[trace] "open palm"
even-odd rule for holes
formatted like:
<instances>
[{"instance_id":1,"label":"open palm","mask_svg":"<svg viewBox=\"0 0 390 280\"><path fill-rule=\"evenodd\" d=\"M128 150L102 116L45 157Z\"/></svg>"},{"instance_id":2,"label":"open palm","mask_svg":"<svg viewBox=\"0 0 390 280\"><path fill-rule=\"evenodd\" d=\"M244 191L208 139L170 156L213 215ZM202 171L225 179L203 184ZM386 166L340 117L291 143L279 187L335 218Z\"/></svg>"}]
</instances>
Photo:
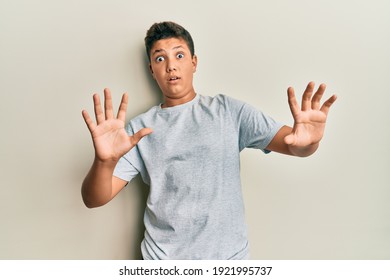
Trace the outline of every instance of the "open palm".
<instances>
[{"instance_id":1,"label":"open palm","mask_svg":"<svg viewBox=\"0 0 390 280\"><path fill-rule=\"evenodd\" d=\"M299 147L303 147L317 143L322 139L324 133L327 116L330 108L336 99L335 95L332 96L321 106L320 102L326 88L325 84L321 84L313 97L314 83L310 81L303 95L301 108L300 109L295 96L294 89L290 87L288 90L288 98L290 109L294 119L294 125L291 133L284 138L286 144Z\"/></svg>"},{"instance_id":2,"label":"open palm","mask_svg":"<svg viewBox=\"0 0 390 280\"><path fill-rule=\"evenodd\" d=\"M129 136L124 128L125 126L125 118L128 101L128 94L123 94L116 119L114 116L114 111L113 111L111 94L109 89L104 89L104 113L101 104L100 99L98 94L94 94L93 98L95 115L96 119L96 125L93 121L86 110L83 110L82 114L90 132L92 137L95 150L95 156L102 161L117 161L132 148L145 136L153 131L149 128L144 128L133 135Z\"/></svg>"}]
</instances>

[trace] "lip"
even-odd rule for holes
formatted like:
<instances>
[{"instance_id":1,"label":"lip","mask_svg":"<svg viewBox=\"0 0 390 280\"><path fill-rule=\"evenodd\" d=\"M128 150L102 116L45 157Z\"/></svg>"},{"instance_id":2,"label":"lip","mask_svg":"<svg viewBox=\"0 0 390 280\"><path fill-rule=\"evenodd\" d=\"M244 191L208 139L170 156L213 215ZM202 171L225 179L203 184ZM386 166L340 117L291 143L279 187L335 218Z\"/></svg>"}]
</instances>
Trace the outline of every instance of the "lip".
<instances>
[{"instance_id":1,"label":"lip","mask_svg":"<svg viewBox=\"0 0 390 280\"><path fill-rule=\"evenodd\" d=\"M181 81L181 78L177 76L171 76L169 77L168 78L168 83L175 83L179 81L180 79Z\"/></svg>"}]
</instances>

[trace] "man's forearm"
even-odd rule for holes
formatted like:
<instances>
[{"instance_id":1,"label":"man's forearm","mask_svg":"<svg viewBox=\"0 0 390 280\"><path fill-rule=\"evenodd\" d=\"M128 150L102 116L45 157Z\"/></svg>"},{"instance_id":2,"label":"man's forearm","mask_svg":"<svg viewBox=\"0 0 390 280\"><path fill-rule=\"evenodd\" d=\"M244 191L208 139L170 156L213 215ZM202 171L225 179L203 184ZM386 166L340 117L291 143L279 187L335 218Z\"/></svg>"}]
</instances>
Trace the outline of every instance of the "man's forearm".
<instances>
[{"instance_id":1,"label":"man's forearm","mask_svg":"<svg viewBox=\"0 0 390 280\"><path fill-rule=\"evenodd\" d=\"M113 173L116 163L114 162L109 162L109 163L98 161L100 160L95 159L92 166L83 182L82 187L82 197L85 204L88 208L98 207L104 205L112 199L112 179Z\"/></svg>"},{"instance_id":2,"label":"man's forearm","mask_svg":"<svg viewBox=\"0 0 390 280\"><path fill-rule=\"evenodd\" d=\"M286 144L285 140L284 140L286 136L292 133L292 128L288 126L283 126L277 133L266 149L269 150L276 152L294 156L302 157L306 157L311 155L317 150L319 146L319 142L309 145L303 146L299 146Z\"/></svg>"}]
</instances>

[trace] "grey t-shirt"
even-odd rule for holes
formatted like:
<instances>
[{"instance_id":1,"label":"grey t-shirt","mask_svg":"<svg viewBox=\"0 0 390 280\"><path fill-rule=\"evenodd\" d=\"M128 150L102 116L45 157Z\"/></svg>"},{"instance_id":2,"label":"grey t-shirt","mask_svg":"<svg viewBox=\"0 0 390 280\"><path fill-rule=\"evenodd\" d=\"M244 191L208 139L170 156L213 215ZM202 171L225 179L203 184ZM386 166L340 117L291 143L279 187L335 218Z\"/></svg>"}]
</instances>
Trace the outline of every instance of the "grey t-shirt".
<instances>
[{"instance_id":1,"label":"grey t-shirt","mask_svg":"<svg viewBox=\"0 0 390 280\"><path fill-rule=\"evenodd\" d=\"M130 121L126 129L130 136L145 126L153 129L153 133L145 137L130 151L119 160L113 175L129 182L140 172L144 182L150 186L150 193L147 202L144 219L145 227L145 236L141 246L144 259L247 259L249 252L240 179L240 151L247 147L260 149L266 152L266 147L279 129L281 125L249 105L223 95L208 97L197 94L195 98L188 103L168 108L154 107Z\"/></svg>"}]
</instances>

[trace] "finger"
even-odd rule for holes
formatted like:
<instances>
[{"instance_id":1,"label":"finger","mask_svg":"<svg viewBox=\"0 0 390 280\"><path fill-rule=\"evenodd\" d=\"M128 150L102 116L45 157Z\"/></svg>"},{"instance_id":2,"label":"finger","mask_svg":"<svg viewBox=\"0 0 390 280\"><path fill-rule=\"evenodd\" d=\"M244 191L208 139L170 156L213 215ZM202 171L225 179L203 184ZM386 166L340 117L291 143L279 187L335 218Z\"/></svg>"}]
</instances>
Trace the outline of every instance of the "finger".
<instances>
[{"instance_id":1,"label":"finger","mask_svg":"<svg viewBox=\"0 0 390 280\"><path fill-rule=\"evenodd\" d=\"M82 115L87 126L90 132L92 132L95 128L96 126L86 110L83 110L82 113Z\"/></svg>"},{"instance_id":2,"label":"finger","mask_svg":"<svg viewBox=\"0 0 390 280\"><path fill-rule=\"evenodd\" d=\"M284 141L287 145L291 145L294 144L295 140L295 136L292 134L287 135L284 139Z\"/></svg>"},{"instance_id":3,"label":"finger","mask_svg":"<svg viewBox=\"0 0 390 280\"><path fill-rule=\"evenodd\" d=\"M326 87L326 85L325 84L321 84L318 89L317 91L314 95L311 102L311 108L314 110L319 110L320 108L320 102L323 95L325 91Z\"/></svg>"},{"instance_id":4,"label":"finger","mask_svg":"<svg viewBox=\"0 0 390 280\"><path fill-rule=\"evenodd\" d=\"M311 107L311 98L313 91L315 85L314 82L310 82L307 86L303 94L302 99L302 107L301 105L302 111L306 111L310 109Z\"/></svg>"},{"instance_id":5,"label":"finger","mask_svg":"<svg viewBox=\"0 0 390 280\"><path fill-rule=\"evenodd\" d=\"M93 96L94 106L94 110L97 124L99 125L99 124L105 120L101 105L100 100L100 98L98 94L94 94Z\"/></svg>"},{"instance_id":6,"label":"finger","mask_svg":"<svg viewBox=\"0 0 390 280\"><path fill-rule=\"evenodd\" d=\"M143 137L152 133L153 132L152 129L148 128L144 128L138 131L138 132L131 136L129 136L131 142L134 147Z\"/></svg>"},{"instance_id":7,"label":"finger","mask_svg":"<svg viewBox=\"0 0 390 280\"><path fill-rule=\"evenodd\" d=\"M297 101L295 95L294 89L291 87L289 87L287 91L288 95L288 101L291 112L295 120L295 116L299 113L300 109Z\"/></svg>"},{"instance_id":8,"label":"finger","mask_svg":"<svg viewBox=\"0 0 390 280\"><path fill-rule=\"evenodd\" d=\"M115 118L114 117L113 109L112 104L112 99L110 90L107 88L105 89L104 90L104 94L105 100L104 104L105 108L105 118L106 120L111 119Z\"/></svg>"},{"instance_id":9,"label":"finger","mask_svg":"<svg viewBox=\"0 0 390 280\"><path fill-rule=\"evenodd\" d=\"M325 101L320 110L326 114L327 115L328 113L330 108L335 101L336 101L337 97L336 95L332 95L327 101Z\"/></svg>"},{"instance_id":10,"label":"finger","mask_svg":"<svg viewBox=\"0 0 390 280\"><path fill-rule=\"evenodd\" d=\"M126 110L127 110L128 102L128 96L126 92L125 94L123 94L119 108L117 116L118 119L123 121L124 122L125 122Z\"/></svg>"}]
</instances>

